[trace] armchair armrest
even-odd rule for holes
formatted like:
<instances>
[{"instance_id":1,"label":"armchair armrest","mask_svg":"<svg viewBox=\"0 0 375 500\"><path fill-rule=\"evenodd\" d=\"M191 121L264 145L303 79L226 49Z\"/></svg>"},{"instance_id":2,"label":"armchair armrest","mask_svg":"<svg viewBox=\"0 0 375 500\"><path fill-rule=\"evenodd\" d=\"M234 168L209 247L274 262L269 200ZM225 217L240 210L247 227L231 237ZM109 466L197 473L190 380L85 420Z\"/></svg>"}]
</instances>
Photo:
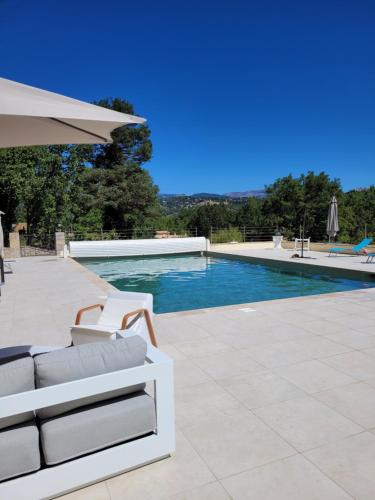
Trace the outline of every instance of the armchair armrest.
<instances>
[{"instance_id":1,"label":"armchair armrest","mask_svg":"<svg viewBox=\"0 0 375 500\"><path fill-rule=\"evenodd\" d=\"M82 308L78 311L76 316L75 325L79 325L81 320L82 314L85 312L99 307L103 312L104 306L105 305L99 304L96 304Z\"/></svg>"},{"instance_id":2,"label":"armchair armrest","mask_svg":"<svg viewBox=\"0 0 375 500\"><path fill-rule=\"evenodd\" d=\"M125 330L127 327L129 318L139 315L140 316L144 316L145 318L146 323L150 339L153 346L158 347L156 338L151 319L150 314L148 310L144 308L142 308L130 312L124 315L122 321L121 326L121 330Z\"/></svg>"}]
</instances>

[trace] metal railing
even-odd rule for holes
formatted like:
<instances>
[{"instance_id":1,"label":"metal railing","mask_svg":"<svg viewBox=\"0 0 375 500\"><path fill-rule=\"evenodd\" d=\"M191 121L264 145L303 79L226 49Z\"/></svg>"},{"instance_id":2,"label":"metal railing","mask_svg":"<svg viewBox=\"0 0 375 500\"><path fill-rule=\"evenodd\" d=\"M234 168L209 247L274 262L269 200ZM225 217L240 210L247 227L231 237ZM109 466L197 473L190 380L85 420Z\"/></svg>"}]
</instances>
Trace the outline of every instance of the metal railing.
<instances>
[{"instance_id":1,"label":"metal railing","mask_svg":"<svg viewBox=\"0 0 375 500\"><path fill-rule=\"evenodd\" d=\"M242 242L267 241L272 241L272 237L275 233L275 229L271 227L241 226L243 227L233 226L227 227L211 227L210 229L209 238L211 243L225 243L233 241Z\"/></svg>"},{"instance_id":2,"label":"metal railing","mask_svg":"<svg viewBox=\"0 0 375 500\"><path fill-rule=\"evenodd\" d=\"M223 243L233 241L245 242L260 241L271 241L275 231L273 227L261 227L245 226L239 227L225 226L227 227L191 228L170 228L138 227L130 229L112 230L84 231L66 231L65 236L66 242L74 241L123 240L148 239L158 238L197 237L205 236L213 243Z\"/></svg>"},{"instance_id":3,"label":"metal railing","mask_svg":"<svg viewBox=\"0 0 375 500\"><path fill-rule=\"evenodd\" d=\"M197 229L183 229L179 228L171 229L154 228L150 227L142 228L138 227L132 229L88 231L65 231L65 238L66 242L73 241L78 241L119 240L153 239L156 238L170 238L195 237L200 236Z\"/></svg>"},{"instance_id":4,"label":"metal railing","mask_svg":"<svg viewBox=\"0 0 375 500\"><path fill-rule=\"evenodd\" d=\"M22 233L20 236L20 253L21 257L52 255L56 255L55 238L55 234L48 233L44 234L32 234Z\"/></svg>"}]
</instances>

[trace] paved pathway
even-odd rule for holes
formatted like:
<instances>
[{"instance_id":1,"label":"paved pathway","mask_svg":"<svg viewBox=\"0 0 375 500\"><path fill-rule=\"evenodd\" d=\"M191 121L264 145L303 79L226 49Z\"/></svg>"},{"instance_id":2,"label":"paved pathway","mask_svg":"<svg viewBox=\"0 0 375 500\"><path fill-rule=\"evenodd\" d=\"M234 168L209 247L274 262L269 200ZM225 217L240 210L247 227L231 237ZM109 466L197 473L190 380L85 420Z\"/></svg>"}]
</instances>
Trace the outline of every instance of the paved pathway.
<instances>
[{"instance_id":1,"label":"paved pathway","mask_svg":"<svg viewBox=\"0 0 375 500\"><path fill-rule=\"evenodd\" d=\"M68 327L74 323L76 311L81 307L102 301L107 291L111 287L91 273L73 261L54 257L27 257L18 259L11 264L13 270L13 274L6 274L6 282L2 289L2 294L0 300L0 346L29 344L50 345L68 345L71 341Z\"/></svg>"},{"instance_id":2,"label":"paved pathway","mask_svg":"<svg viewBox=\"0 0 375 500\"><path fill-rule=\"evenodd\" d=\"M306 500L375 499L375 288L336 294L280 300L190 312L159 315L156 319L157 334L162 349L175 359L177 451L173 457L110 479L66 496L66 500L83 499L222 500L229 499ZM68 344L68 330L78 306L97 301L105 291L105 285L73 262L50 258L30 258L14 263L14 276L8 276L0 305L1 324L0 337L2 345L23 342Z\"/></svg>"}]
</instances>

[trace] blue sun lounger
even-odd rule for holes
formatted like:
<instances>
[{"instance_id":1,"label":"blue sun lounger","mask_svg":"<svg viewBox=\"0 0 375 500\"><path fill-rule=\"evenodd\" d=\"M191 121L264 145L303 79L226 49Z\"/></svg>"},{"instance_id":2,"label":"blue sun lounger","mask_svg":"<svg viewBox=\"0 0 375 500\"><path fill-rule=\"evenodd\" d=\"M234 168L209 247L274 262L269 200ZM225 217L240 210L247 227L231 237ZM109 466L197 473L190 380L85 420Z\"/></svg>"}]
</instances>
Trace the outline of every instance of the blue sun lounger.
<instances>
[{"instance_id":1,"label":"blue sun lounger","mask_svg":"<svg viewBox=\"0 0 375 500\"><path fill-rule=\"evenodd\" d=\"M367 257L366 263L374 263L375 253L369 253L368 252Z\"/></svg>"},{"instance_id":2,"label":"blue sun lounger","mask_svg":"<svg viewBox=\"0 0 375 500\"><path fill-rule=\"evenodd\" d=\"M372 238L364 238L360 243L355 246L351 248L347 248L337 247L329 249L329 256L331 256L331 254L337 254L342 253L349 250L356 254L360 254L361 251L372 242Z\"/></svg>"}]
</instances>

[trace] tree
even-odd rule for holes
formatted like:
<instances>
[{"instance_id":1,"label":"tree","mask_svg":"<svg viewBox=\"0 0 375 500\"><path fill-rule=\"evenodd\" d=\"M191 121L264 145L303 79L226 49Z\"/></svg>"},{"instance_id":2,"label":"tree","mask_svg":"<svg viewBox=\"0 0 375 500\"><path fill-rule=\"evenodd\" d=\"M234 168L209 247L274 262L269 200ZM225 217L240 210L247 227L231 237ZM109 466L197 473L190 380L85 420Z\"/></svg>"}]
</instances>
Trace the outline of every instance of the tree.
<instances>
[{"instance_id":1,"label":"tree","mask_svg":"<svg viewBox=\"0 0 375 500\"><path fill-rule=\"evenodd\" d=\"M235 211L223 203L218 203L216 204L200 206L192 210L191 216L188 225L188 229L193 232L197 230L198 235L203 235L207 237L210 235L211 228L217 229L218 228L224 228L229 226L235 222Z\"/></svg>"},{"instance_id":2,"label":"tree","mask_svg":"<svg viewBox=\"0 0 375 500\"><path fill-rule=\"evenodd\" d=\"M102 215L103 229L131 230L137 225L142 225L148 218L156 217L159 213L159 206L157 200L157 189L148 173L140 167L134 164L120 165L114 165L110 168L94 168L86 170L83 180L83 184L86 192L89 196L87 211L94 209L99 210Z\"/></svg>"},{"instance_id":3,"label":"tree","mask_svg":"<svg viewBox=\"0 0 375 500\"><path fill-rule=\"evenodd\" d=\"M240 227L246 226L249 227L262 227L265 223L263 212L263 200L258 198L253 197L249 197L246 204L240 207L237 214L236 219L236 225Z\"/></svg>"},{"instance_id":4,"label":"tree","mask_svg":"<svg viewBox=\"0 0 375 500\"><path fill-rule=\"evenodd\" d=\"M152 156L152 143L150 139L151 132L147 125L144 124L135 126L129 125L118 128L111 133L113 143L94 147L94 165L99 168L111 168L115 165L130 163L140 166L150 160ZM95 102L95 104L115 111L133 115L135 114L133 106L126 100L119 98L111 99L107 98Z\"/></svg>"},{"instance_id":5,"label":"tree","mask_svg":"<svg viewBox=\"0 0 375 500\"><path fill-rule=\"evenodd\" d=\"M116 129L112 134L113 144L100 145L93 147L93 165L92 169L87 169L83 177L83 184L89 196L86 207L87 210L96 209L102 213L102 221L104 229L132 230L136 225L141 225L160 214L160 208L157 198L158 188L154 184L148 172L140 166L151 158L152 148L149 128L145 125L127 126ZM134 114L134 110L131 104L124 100L117 98L98 101L96 104L125 113Z\"/></svg>"},{"instance_id":6,"label":"tree","mask_svg":"<svg viewBox=\"0 0 375 500\"><path fill-rule=\"evenodd\" d=\"M299 236L300 229L306 214L305 221L305 235L309 235L316 240L321 240L326 238L326 223L329 204L331 197L334 195L340 199L342 195L341 185L338 179L331 180L328 175L323 172L317 175L309 171L306 175L302 175L295 179L291 175L278 179L272 184L266 187L267 196L264 202L263 209L263 213L269 224L280 227L286 237L292 237Z\"/></svg>"}]
</instances>

